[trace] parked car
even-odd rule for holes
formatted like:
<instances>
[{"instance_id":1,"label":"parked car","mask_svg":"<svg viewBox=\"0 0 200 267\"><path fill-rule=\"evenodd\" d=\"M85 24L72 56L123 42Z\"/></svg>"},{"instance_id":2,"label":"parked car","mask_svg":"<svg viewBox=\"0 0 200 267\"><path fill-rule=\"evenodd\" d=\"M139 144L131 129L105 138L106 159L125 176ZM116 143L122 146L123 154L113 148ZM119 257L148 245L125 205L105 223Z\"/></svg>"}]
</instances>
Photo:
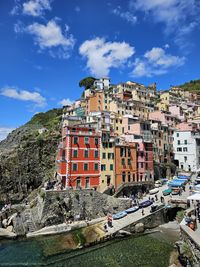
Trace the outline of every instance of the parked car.
<instances>
[{"instance_id":1,"label":"parked car","mask_svg":"<svg viewBox=\"0 0 200 267\"><path fill-rule=\"evenodd\" d=\"M153 204L153 201L149 200L145 200L147 201L144 201L140 203L139 204L139 208L144 208L149 206Z\"/></svg>"},{"instance_id":2,"label":"parked car","mask_svg":"<svg viewBox=\"0 0 200 267\"><path fill-rule=\"evenodd\" d=\"M180 189L178 188L174 189L173 189L171 193L173 195L178 195L180 191Z\"/></svg>"},{"instance_id":3,"label":"parked car","mask_svg":"<svg viewBox=\"0 0 200 267\"><path fill-rule=\"evenodd\" d=\"M172 193L172 189L168 188L168 189L162 191L164 192L162 192L164 196L170 195Z\"/></svg>"},{"instance_id":4,"label":"parked car","mask_svg":"<svg viewBox=\"0 0 200 267\"><path fill-rule=\"evenodd\" d=\"M127 212L128 214L131 213L135 212L140 209L139 208L139 207L138 206L132 207L124 211Z\"/></svg>"},{"instance_id":5,"label":"parked car","mask_svg":"<svg viewBox=\"0 0 200 267\"><path fill-rule=\"evenodd\" d=\"M150 189L149 194L153 195L151 194L155 194L159 192L159 188L155 188L151 190Z\"/></svg>"},{"instance_id":6,"label":"parked car","mask_svg":"<svg viewBox=\"0 0 200 267\"><path fill-rule=\"evenodd\" d=\"M153 185L157 188L162 186L162 184L160 180L156 180L158 181L155 181L155 185Z\"/></svg>"},{"instance_id":7,"label":"parked car","mask_svg":"<svg viewBox=\"0 0 200 267\"><path fill-rule=\"evenodd\" d=\"M114 221L115 220L120 219L126 216L127 216L127 212L126 211L122 211L118 213L113 215L112 217Z\"/></svg>"}]
</instances>

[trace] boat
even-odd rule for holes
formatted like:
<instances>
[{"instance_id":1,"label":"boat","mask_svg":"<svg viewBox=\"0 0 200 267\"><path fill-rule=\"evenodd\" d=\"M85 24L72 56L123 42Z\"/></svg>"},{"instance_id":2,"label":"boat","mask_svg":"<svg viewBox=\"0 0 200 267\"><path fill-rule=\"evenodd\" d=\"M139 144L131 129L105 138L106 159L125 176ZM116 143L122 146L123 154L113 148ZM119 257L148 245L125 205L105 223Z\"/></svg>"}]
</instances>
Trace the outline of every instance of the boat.
<instances>
[{"instance_id":1,"label":"boat","mask_svg":"<svg viewBox=\"0 0 200 267\"><path fill-rule=\"evenodd\" d=\"M127 212L126 211L122 211L118 213L113 215L112 217L114 221L115 220L120 219L126 216L127 216Z\"/></svg>"},{"instance_id":2,"label":"boat","mask_svg":"<svg viewBox=\"0 0 200 267\"><path fill-rule=\"evenodd\" d=\"M163 192L162 192L164 196L170 195L172 193L172 189L168 188L168 189L163 190Z\"/></svg>"},{"instance_id":3,"label":"boat","mask_svg":"<svg viewBox=\"0 0 200 267\"><path fill-rule=\"evenodd\" d=\"M139 204L139 208L144 208L149 206L153 204L153 201L149 200L145 200L147 201L144 201L140 203Z\"/></svg>"},{"instance_id":4,"label":"boat","mask_svg":"<svg viewBox=\"0 0 200 267\"><path fill-rule=\"evenodd\" d=\"M139 207L138 206L132 207L124 211L127 212L128 214L131 213L135 212L140 209L139 208Z\"/></svg>"},{"instance_id":5,"label":"boat","mask_svg":"<svg viewBox=\"0 0 200 267\"><path fill-rule=\"evenodd\" d=\"M153 195L151 194L155 194L159 192L159 188L155 188L151 190L150 189L149 194Z\"/></svg>"}]
</instances>

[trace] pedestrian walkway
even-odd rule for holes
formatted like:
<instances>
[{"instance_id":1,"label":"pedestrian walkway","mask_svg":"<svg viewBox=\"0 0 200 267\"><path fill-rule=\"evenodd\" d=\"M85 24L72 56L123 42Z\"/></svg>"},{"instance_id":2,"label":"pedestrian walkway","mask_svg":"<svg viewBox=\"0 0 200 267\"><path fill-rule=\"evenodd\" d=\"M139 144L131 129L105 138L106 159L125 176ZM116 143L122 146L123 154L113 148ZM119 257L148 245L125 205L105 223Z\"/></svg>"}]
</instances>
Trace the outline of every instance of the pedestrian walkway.
<instances>
[{"instance_id":1,"label":"pedestrian walkway","mask_svg":"<svg viewBox=\"0 0 200 267\"><path fill-rule=\"evenodd\" d=\"M134 223L150 215L151 214L150 209L151 211L151 206L144 208L144 215L142 215L142 211L140 208L139 210L122 218L117 220L113 220L113 224L112 222L113 227L108 227L107 235L113 234L117 232ZM162 192L169 187L166 185L161 186L163 187L159 187L159 191L157 194L158 200L154 202L156 203L154 204L160 205L162 204L160 200L161 200L161 196L164 197L164 203L166 204L170 203L171 200L182 200L186 202L187 201L187 197L190 195L189 184L187 184L185 188L185 192L184 190L181 195L173 195L163 196ZM139 202L144 201L149 199L149 197L155 199L155 195L151 195L148 194ZM196 176L196 175L192 175L191 180L193 182Z\"/></svg>"}]
</instances>

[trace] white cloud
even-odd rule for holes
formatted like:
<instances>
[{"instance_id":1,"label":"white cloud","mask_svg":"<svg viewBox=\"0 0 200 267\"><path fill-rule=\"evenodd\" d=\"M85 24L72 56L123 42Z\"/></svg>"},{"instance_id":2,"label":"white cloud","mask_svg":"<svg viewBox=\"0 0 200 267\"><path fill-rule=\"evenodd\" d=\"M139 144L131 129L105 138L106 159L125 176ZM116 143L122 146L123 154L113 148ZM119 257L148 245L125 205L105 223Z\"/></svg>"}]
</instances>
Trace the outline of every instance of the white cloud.
<instances>
[{"instance_id":1,"label":"white cloud","mask_svg":"<svg viewBox=\"0 0 200 267\"><path fill-rule=\"evenodd\" d=\"M20 1L21 0L15 0L14 3L15 1L15 5L10 12L11 15L18 15L21 8Z\"/></svg>"},{"instance_id":2,"label":"white cloud","mask_svg":"<svg viewBox=\"0 0 200 267\"><path fill-rule=\"evenodd\" d=\"M134 15L137 11L144 12L146 16L143 16L152 20L157 23L163 23L165 26L165 34L174 34L175 38L175 42L179 45L186 42L184 41L188 38L187 42L190 42L189 34L198 26L200 21L199 17L200 7L198 1L194 0L189 0L191 1L185 0L130 0L129 3L130 10Z\"/></svg>"},{"instance_id":3,"label":"white cloud","mask_svg":"<svg viewBox=\"0 0 200 267\"><path fill-rule=\"evenodd\" d=\"M112 13L120 17L128 22L132 24L135 24L137 21L137 17L130 12L128 11L124 11L124 12L122 11L120 6L118 6L118 7L112 10Z\"/></svg>"},{"instance_id":4,"label":"white cloud","mask_svg":"<svg viewBox=\"0 0 200 267\"><path fill-rule=\"evenodd\" d=\"M18 90L17 88L13 87L5 87L1 89L0 95L15 99L23 101L29 101L35 103L37 107L42 107L46 105L46 100L40 93L36 92L32 92L25 90Z\"/></svg>"},{"instance_id":5,"label":"white cloud","mask_svg":"<svg viewBox=\"0 0 200 267\"><path fill-rule=\"evenodd\" d=\"M51 10L50 1L48 0L31 0L24 3L23 4L23 14L27 15L36 16L34 17L43 15L44 11L47 10Z\"/></svg>"},{"instance_id":6,"label":"white cloud","mask_svg":"<svg viewBox=\"0 0 200 267\"><path fill-rule=\"evenodd\" d=\"M74 102L68 98L67 99L63 99L57 104L64 106L70 105Z\"/></svg>"},{"instance_id":7,"label":"white cloud","mask_svg":"<svg viewBox=\"0 0 200 267\"><path fill-rule=\"evenodd\" d=\"M52 57L56 57L63 58L65 59L69 57L70 53L70 50L73 48L75 41L72 35L68 34L69 28L66 24L65 26L65 30L63 34L61 27L56 23L56 20L51 20L45 25L37 23L34 23L30 25L26 28L26 32L27 32L35 37L34 38L35 44L39 46L41 50L48 49L49 52Z\"/></svg>"},{"instance_id":8,"label":"white cloud","mask_svg":"<svg viewBox=\"0 0 200 267\"><path fill-rule=\"evenodd\" d=\"M134 77L141 77L143 76L150 77L154 75L159 75L167 73L171 68L178 67L182 66L185 62L185 58L184 57L180 57L169 54L167 54L165 50L163 48L155 47L150 50L146 52L142 58L136 58L136 59L134 63L134 68L131 74Z\"/></svg>"},{"instance_id":9,"label":"white cloud","mask_svg":"<svg viewBox=\"0 0 200 267\"><path fill-rule=\"evenodd\" d=\"M0 141L4 140L10 132L11 132L16 128L8 127L1 127L0 125Z\"/></svg>"},{"instance_id":10,"label":"white cloud","mask_svg":"<svg viewBox=\"0 0 200 267\"><path fill-rule=\"evenodd\" d=\"M81 45L79 49L79 53L84 57L87 58L87 67L93 75L98 76L96 77L106 76L108 75L111 68L118 68L122 66L123 64L127 62L128 58L129 58L135 53L135 49L125 42L106 42L104 38L96 38L91 40L87 40Z\"/></svg>"},{"instance_id":11,"label":"white cloud","mask_svg":"<svg viewBox=\"0 0 200 267\"><path fill-rule=\"evenodd\" d=\"M14 32L18 34L19 33L23 33L25 30L24 24L19 20L14 24Z\"/></svg>"}]
</instances>

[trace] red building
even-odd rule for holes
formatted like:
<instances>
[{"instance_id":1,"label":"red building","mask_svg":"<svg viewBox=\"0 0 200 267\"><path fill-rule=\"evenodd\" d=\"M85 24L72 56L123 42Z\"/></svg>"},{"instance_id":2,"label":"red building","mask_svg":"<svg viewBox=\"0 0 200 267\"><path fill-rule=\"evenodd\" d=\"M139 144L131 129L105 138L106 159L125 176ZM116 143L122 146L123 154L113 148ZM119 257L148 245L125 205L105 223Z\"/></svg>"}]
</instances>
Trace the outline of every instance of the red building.
<instances>
[{"instance_id":1,"label":"red building","mask_svg":"<svg viewBox=\"0 0 200 267\"><path fill-rule=\"evenodd\" d=\"M80 128L66 127L63 128L62 141L59 147L59 150L57 158L57 173L61 178L62 184L65 188L69 187L78 188L98 188L100 183L100 135L94 129L84 128Z\"/></svg>"}]
</instances>

